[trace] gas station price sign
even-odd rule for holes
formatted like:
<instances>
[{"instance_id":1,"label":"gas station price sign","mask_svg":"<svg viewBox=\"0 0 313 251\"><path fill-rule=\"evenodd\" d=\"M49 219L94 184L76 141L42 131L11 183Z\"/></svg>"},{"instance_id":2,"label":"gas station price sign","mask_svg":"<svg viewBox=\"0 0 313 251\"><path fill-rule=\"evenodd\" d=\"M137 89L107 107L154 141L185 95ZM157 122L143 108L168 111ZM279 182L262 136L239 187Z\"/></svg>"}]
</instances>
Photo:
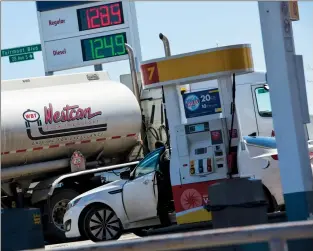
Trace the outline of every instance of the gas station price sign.
<instances>
[{"instance_id":1,"label":"gas station price sign","mask_svg":"<svg viewBox=\"0 0 313 251\"><path fill-rule=\"evenodd\" d=\"M98 59L124 55L128 53L127 52L125 46L126 41L127 43L126 33L124 32L122 33L117 33L110 35L103 36L85 39L81 40L82 51L83 61L97 60Z\"/></svg>"},{"instance_id":2,"label":"gas station price sign","mask_svg":"<svg viewBox=\"0 0 313 251\"><path fill-rule=\"evenodd\" d=\"M79 26L79 31L81 31L105 27L122 24L124 23L124 19L123 12L122 2L117 2L113 3L110 3L81 9L77 9L77 13Z\"/></svg>"},{"instance_id":3,"label":"gas station price sign","mask_svg":"<svg viewBox=\"0 0 313 251\"><path fill-rule=\"evenodd\" d=\"M37 6L38 17L41 41L43 48L43 55L45 67L45 71L57 71L86 66L124 60L128 59L128 54L125 47L125 42L134 46L137 29L133 23L132 13L135 4L130 1L112 0L107 1L87 2L88 1L80 2L74 1L73 3L65 1L56 2L50 1L41 1Z\"/></svg>"}]
</instances>

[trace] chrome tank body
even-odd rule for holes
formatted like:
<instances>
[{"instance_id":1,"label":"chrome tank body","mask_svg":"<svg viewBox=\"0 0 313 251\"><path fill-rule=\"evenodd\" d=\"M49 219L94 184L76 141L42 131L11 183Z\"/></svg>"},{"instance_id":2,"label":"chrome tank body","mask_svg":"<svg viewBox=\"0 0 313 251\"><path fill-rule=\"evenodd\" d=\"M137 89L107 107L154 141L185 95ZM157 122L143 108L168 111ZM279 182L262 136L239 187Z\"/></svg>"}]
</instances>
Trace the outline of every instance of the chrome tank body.
<instances>
[{"instance_id":1,"label":"chrome tank body","mask_svg":"<svg viewBox=\"0 0 313 251\"><path fill-rule=\"evenodd\" d=\"M1 168L29 164L70 157L75 150L79 150L86 158L98 155L101 151L104 157L110 157L122 154L129 151L136 144L141 125L141 113L138 102L130 89L121 83L108 80L100 81L60 85L27 89L2 91L1 96Z\"/></svg>"}]
</instances>

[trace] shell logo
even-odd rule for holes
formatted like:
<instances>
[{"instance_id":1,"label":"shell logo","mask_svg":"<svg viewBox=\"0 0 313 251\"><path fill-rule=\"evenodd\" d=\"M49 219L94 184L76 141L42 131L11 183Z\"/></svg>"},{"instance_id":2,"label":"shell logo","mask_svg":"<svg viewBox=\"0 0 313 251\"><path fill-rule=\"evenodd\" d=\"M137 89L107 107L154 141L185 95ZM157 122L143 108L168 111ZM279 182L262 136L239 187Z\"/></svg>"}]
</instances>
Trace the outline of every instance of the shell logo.
<instances>
[{"instance_id":1,"label":"shell logo","mask_svg":"<svg viewBox=\"0 0 313 251\"><path fill-rule=\"evenodd\" d=\"M36 111L28 109L28 110L23 113L23 117L25 121L26 120L28 122L33 122L37 121L40 117L40 114Z\"/></svg>"},{"instance_id":2,"label":"shell logo","mask_svg":"<svg viewBox=\"0 0 313 251\"><path fill-rule=\"evenodd\" d=\"M200 193L195 189L186 189L182 194L180 199L181 205L185 211L186 210L202 206L202 197Z\"/></svg>"}]
</instances>

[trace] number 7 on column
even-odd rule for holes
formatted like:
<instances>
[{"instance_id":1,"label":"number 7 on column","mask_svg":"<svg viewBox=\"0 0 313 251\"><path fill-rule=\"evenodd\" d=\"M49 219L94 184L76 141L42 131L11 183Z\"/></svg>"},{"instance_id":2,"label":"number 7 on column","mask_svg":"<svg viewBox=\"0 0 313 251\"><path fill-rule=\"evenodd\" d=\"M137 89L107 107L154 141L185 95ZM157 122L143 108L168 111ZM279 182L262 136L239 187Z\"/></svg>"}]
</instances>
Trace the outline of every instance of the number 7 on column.
<instances>
[{"instance_id":1,"label":"number 7 on column","mask_svg":"<svg viewBox=\"0 0 313 251\"><path fill-rule=\"evenodd\" d=\"M141 65L141 67L144 83L146 85L154 84L159 82L159 75L158 70L157 63L151 63L147 64Z\"/></svg>"}]
</instances>

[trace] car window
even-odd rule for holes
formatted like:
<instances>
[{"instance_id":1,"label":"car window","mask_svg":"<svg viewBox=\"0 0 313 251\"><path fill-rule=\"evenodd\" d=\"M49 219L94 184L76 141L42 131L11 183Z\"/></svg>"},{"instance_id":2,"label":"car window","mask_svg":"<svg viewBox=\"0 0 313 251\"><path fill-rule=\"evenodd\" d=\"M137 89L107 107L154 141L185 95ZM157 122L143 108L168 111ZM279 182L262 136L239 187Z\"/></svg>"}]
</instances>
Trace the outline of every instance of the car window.
<instances>
[{"instance_id":1,"label":"car window","mask_svg":"<svg viewBox=\"0 0 313 251\"><path fill-rule=\"evenodd\" d=\"M269 91L262 87L260 87L255 89L255 93L257 106L258 112L261 117L272 117L272 110L271 106L270 97Z\"/></svg>"},{"instance_id":2,"label":"car window","mask_svg":"<svg viewBox=\"0 0 313 251\"><path fill-rule=\"evenodd\" d=\"M163 148L160 148L148 154L138 165L135 170L134 174L134 178L137 178L152 172L155 171L158 165L160 154L162 152Z\"/></svg>"}]
</instances>

